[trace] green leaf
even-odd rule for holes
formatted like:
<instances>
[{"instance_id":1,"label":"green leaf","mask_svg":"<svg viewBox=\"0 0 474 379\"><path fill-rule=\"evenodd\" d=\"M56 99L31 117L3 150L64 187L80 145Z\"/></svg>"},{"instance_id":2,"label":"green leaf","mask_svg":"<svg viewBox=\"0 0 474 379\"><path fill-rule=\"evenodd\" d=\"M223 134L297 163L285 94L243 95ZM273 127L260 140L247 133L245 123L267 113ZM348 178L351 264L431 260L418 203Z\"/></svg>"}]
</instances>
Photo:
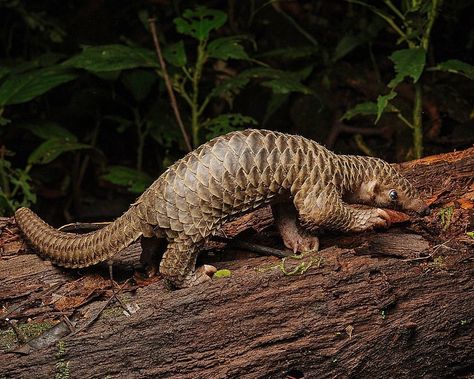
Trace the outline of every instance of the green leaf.
<instances>
[{"instance_id":1,"label":"green leaf","mask_svg":"<svg viewBox=\"0 0 474 379\"><path fill-rule=\"evenodd\" d=\"M149 187L153 181L151 177L145 173L128 167L122 166L110 166L107 173L101 177L105 179L114 184L123 186L127 187L128 191L135 193L142 193L145 189Z\"/></svg>"},{"instance_id":2,"label":"green leaf","mask_svg":"<svg viewBox=\"0 0 474 379\"><path fill-rule=\"evenodd\" d=\"M300 81L290 76L282 75L281 77L262 82L262 85L271 88L275 94L289 94L293 92L300 92L305 94L309 94L313 93L313 91L299 82Z\"/></svg>"},{"instance_id":3,"label":"green leaf","mask_svg":"<svg viewBox=\"0 0 474 379\"><path fill-rule=\"evenodd\" d=\"M139 67L159 67L156 57L154 52L148 49L115 44L116 45L108 45L89 47L84 47L81 53L62 63L64 66L84 69L92 72L113 71L128 69Z\"/></svg>"},{"instance_id":4,"label":"green leaf","mask_svg":"<svg viewBox=\"0 0 474 379\"><path fill-rule=\"evenodd\" d=\"M371 41L373 41L381 29L385 26L380 18L376 18L363 29L360 33L356 34L347 34L340 40L335 49L331 60L333 63L339 60L348 54L361 45L369 43Z\"/></svg>"},{"instance_id":5,"label":"green leaf","mask_svg":"<svg viewBox=\"0 0 474 379\"><path fill-rule=\"evenodd\" d=\"M170 45L166 46L163 51L163 55L167 62L177 67L181 67L185 66L187 62L187 58L183 41L182 40L177 43Z\"/></svg>"},{"instance_id":6,"label":"green leaf","mask_svg":"<svg viewBox=\"0 0 474 379\"><path fill-rule=\"evenodd\" d=\"M89 145L78 143L74 141L67 141L63 139L51 139L44 142L33 151L30 155L28 159L28 164L46 164L51 162L62 154L66 152L78 150L91 148L91 146Z\"/></svg>"},{"instance_id":7,"label":"green leaf","mask_svg":"<svg viewBox=\"0 0 474 379\"><path fill-rule=\"evenodd\" d=\"M232 59L238 59L243 60L250 59L240 42L244 37L236 36L231 37L224 37L216 39L209 43L207 49L207 53L209 57L219 59L225 60Z\"/></svg>"},{"instance_id":8,"label":"green leaf","mask_svg":"<svg viewBox=\"0 0 474 379\"><path fill-rule=\"evenodd\" d=\"M201 41L207 40L211 31L219 28L224 25L227 20L227 14L221 11L213 9L209 9L203 6L197 6L194 10L188 9L184 11L182 17L176 18L174 21L176 28L179 33L191 36Z\"/></svg>"},{"instance_id":9,"label":"green leaf","mask_svg":"<svg viewBox=\"0 0 474 379\"><path fill-rule=\"evenodd\" d=\"M452 59L441 63L429 69L430 71L435 70L448 72L463 75L469 79L474 80L474 66L456 59Z\"/></svg>"},{"instance_id":10,"label":"green leaf","mask_svg":"<svg viewBox=\"0 0 474 379\"><path fill-rule=\"evenodd\" d=\"M205 135L208 140L221 135L226 134L230 132L238 129L237 126L241 126L258 125L257 121L251 117L237 113L235 114L222 114L211 120L206 123L206 129L210 131Z\"/></svg>"},{"instance_id":11,"label":"green leaf","mask_svg":"<svg viewBox=\"0 0 474 379\"><path fill-rule=\"evenodd\" d=\"M336 47L331 60L335 62L342 58L348 54L357 47L366 41L359 35L354 35L348 34L343 37L339 42Z\"/></svg>"},{"instance_id":12,"label":"green leaf","mask_svg":"<svg viewBox=\"0 0 474 379\"><path fill-rule=\"evenodd\" d=\"M349 120L359 115L374 115L378 114L378 107L376 103L372 102L363 102L365 103L360 103L345 112L343 116L342 115L341 120Z\"/></svg>"},{"instance_id":13,"label":"green leaf","mask_svg":"<svg viewBox=\"0 0 474 379\"><path fill-rule=\"evenodd\" d=\"M474 239L474 231L470 231L472 232L466 232L466 236L467 235L472 238Z\"/></svg>"},{"instance_id":14,"label":"green leaf","mask_svg":"<svg viewBox=\"0 0 474 379\"><path fill-rule=\"evenodd\" d=\"M286 95L295 92L300 92L306 95L312 94L315 91L301 83L301 80L306 79L313 69L313 66L309 66L299 71L284 71L272 69L263 69L260 73L263 77L267 76L271 78L270 80L262 82L263 86L271 88L273 93Z\"/></svg>"},{"instance_id":15,"label":"green leaf","mask_svg":"<svg viewBox=\"0 0 474 379\"><path fill-rule=\"evenodd\" d=\"M213 276L215 278L223 278L230 277L231 275L231 271L227 269L222 269L217 271L216 271Z\"/></svg>"},{"instance_id":16,"label":"green leaf","mask_svg":"<svg viewBox=\"0 0 474 379\"><path fill-rule=\"evenodd\" d=\"M398 94L394 91L393 91L386 95L382 95L378 96L377 101L377 116L375 122L376 124L389 104L387 103L391 100L394 99L397 95Z\"/></svg>"},{"instance_id":17,"label":"green leaf","mask_svg":"<svg viewBox=\"0 0 474 379\"><path fill-rule=\"evenodd\" d=\"M387 85L391 88L394 88L406 78L407 76L412 78L414 83L418 81L424 69L426 60L426 53L424 49L420 48L415 48L411 49L407 49L395 51L389 58L391 59L395 66L396 77Z\"/></svg>"},{"instance_id":18,"label":"green leaf","mask_svg":"<svg viewBox=\"0 0 474 379\"><path fill-rule=\"evenodd\" d=\"M225 80L221 83L214 87L210 95L212 97L216 97L223 96L227 97L238 94L242 88L243 88L249 83L250 79L246 77L237 75L237 76L229 78Z\"/></svg>"},{"instance_id":19,"label":"green leaf","mask_svg":"<svg viewBox=\"0 0 474 379\"><path fill-rule=\"evenodd\" d=\"M28 130L35 135L40 138L45 140L56 139L60 139L66 142L77 142L77 137L66 129L62 127L56 123L52 122L42 122L37 124L29 124L21 125L22 128Z\"/></svg>"},{"instance_id":20,"label":"green leaf","mask_svg":"<svg viewBox=\"0 0 474 379\"><path fill-rule=\"evenodd\" d=\"M379 111L379 104L372 102L363 102L365 103L360 103L345 112L345 113L341 118L341 120L349 120L357 116L361 116L378 115ZM396 108L391 105L392 104L387 103L382 111L389 112L398 112ZM381 108L384 104L380 104ZM384 98L379 101L384 101Z\"/></svg>"},{"instance_id":21,"label":"green leaf","mask_svg":"<svg viewBox=\"0 0 474 379\"><path fill-rule=\"evenodd\" d=\"M129 71L125 72L124 71L122 81L127 89L131 92L136 101L139 102L143 101L149 94L153 86L158 79L157 75L153 72L149 70L139 69Z\"/></svg>"},{"instance_id":22,"label":"green leaf","mask_svg":"<svg viewBox=\"0 0 474 379\"><path fill-rule=\"evenodd\" d=\"M29 101L41 95L59 85L75 79L78 75L62 67L57 66L55 67L38 69L19 74L12 74L7 77L0 87L0 107L12 104L17 104Z\"/></svg>"}]
</instances>

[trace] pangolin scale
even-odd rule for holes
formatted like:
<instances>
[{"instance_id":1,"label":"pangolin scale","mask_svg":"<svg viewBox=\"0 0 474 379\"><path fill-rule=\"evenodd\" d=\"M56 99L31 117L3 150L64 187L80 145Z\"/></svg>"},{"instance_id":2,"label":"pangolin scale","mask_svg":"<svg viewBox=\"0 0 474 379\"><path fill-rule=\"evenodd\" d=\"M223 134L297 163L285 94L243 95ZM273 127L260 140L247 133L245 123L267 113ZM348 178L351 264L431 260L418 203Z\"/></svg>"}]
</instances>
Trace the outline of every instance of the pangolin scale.
<instances>
[{"instance_id":1,"label":"pangolin scale","mask_svg":"<svg viewBox=\"0 0 474 379\"><path fill-rule=\"evenodd\" d=\"M270 131L248 129L218 137L204 144L170 166L129 208L123 215L102 229L82 235L61 232L48 225L29 209L20 207L15 214L17 223L29 242L45 257L60 266L75 268L89 266L107 259L141 237L145 239L150 237L165 238L168 244L160 264L160 273L176 287L186 287L209 279L209 271L205 268L194 269L199 248L226 222L263 205L272 204L277 225L286 246L298 251L318 247L318 238L312 234L321 228L345 231L360 231L387 225L388 215L379 208L356 208L350 203L359 203L380 206L395 206L423 213L428 209L412 185L389 164L377 158L337 155L311 140L299 136Z\"/></svg>"}]
</instances>

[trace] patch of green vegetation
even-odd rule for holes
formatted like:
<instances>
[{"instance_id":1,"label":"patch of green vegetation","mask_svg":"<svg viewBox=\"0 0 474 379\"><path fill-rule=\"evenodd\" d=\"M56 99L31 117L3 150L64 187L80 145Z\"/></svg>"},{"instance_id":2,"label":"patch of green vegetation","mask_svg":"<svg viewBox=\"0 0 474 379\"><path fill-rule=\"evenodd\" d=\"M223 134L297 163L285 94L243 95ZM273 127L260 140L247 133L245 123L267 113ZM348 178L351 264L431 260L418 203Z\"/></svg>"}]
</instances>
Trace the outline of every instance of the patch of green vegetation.
<instances>
[{"instance_id":1,"label":"patch of green vegetation","mask_svg":"<svg viewBox=\"0 0 474 379\"><path fill-rule=\"evenodd\" d=\"M472 232L466 232L466 236L467 235L472 238L474 239L474 231L470 231Z\"/></svg>"},{"instance_id":2,"label":"patch of green vegetation","mask_svg":"<svg viewBox=\"0 0 474 379\"><path fill-rule=\"evenodd\" d=\"M0 349L2 349L6 351L10 350L15 346L17 342L17 338L12 328L8 328L10 329L0 331Z\"/></svg>"},{"instance_id":3,"label":"patch of green vegetation","mask_svg":"<svg viewBox=\"0 0 474 379\"><path fill-rule=\"evenodd\" d=\"M442 226L444 231L448 229L451 223L453 214L454 212L454 207L452 206L448 206L450 207L443 208L440 210L439 215L441 223Z\"/></svg>"},{"instance_id":4,"label":"patch of green vegetation","mask_svg":"<svg viewBox=\"0 0 474 379\"><path fill-rule=\"evenodd\" d=\"M70 371L69 366L70 362L65 360L64 355L65 357L66 351L66 343L63 341L59 341L57 347L58 345L58 350L56 354L56 360L57 358L56 366L56 370L55 379L68 379L70 376Z\"/></svg>"},{"instance_id":5,"label":"patch of green vegetation","mask_svg":"<svg viewBox=\"0 0 474 379\"><path fill-rule=\"evenodd\" d=\"M274 265L262 267L255 269L259 272L265 272L270 271L275 269L279 269L285 276L302 275L308 271L312 267L320 268L323 261L323 259L321 256L315 257L311 256L307 256L307 254L302 254L300 255L295 255L287 257L281 259L281 261L278 265ZM298 260L302 260L302 262L298 264L292 269L288 270L286 266L289 259ZM304 258L308 258L307 260L303 260Z\"/></svg>"},{"instance_id":6,"label":"patch of green vegetation","mask_svg":"<svg viewBox=\"0 0 474 379\"><path fill-rule=\"evenodd\" d=\"M20 332L25 338L27 340L38 337L42 334L47 330L54 326L54 323L50 321L39 322L41 323L33 322L18 325L17 327ZM10 350L15 347L18 343L18 339L12 327L7 329L0 331L0 349L6 350Z\"/></svg>"},{"instance_id":7,"label":"patch of green vegetation","mask_svg":"<svg viewBox=\"0 0 474 379\"><path fill-rule=\"evenodd\" d=\"M232 273L231 272L230 270L226 269L221 269L214 273L213 277L218 278L223 278L230 277Z\"/></svg>"},{"instance_id":8,"label":"patch of green vegetation","mask_svg":"<svg viewBox=\"0 0 474 379\"><path fill-rule=\"evenodd\" d=\"M445 262L444 257L440 256L438 256L433 259L433 265L438 267L440 268L445 267Z\"/></svg>"},{"instance_id":9,"label":"patch of green vegetation","mask_svg":"<svg viewBox=\"0 0 474 379\"><path fill-rule=\"evenodd\" d=\"M107 307L107 308L103 310L101 315L103 319L114 318L116 318L123 315L124 309L119 305L117 306L111 307Z\"/></svg>"}]
</instances>

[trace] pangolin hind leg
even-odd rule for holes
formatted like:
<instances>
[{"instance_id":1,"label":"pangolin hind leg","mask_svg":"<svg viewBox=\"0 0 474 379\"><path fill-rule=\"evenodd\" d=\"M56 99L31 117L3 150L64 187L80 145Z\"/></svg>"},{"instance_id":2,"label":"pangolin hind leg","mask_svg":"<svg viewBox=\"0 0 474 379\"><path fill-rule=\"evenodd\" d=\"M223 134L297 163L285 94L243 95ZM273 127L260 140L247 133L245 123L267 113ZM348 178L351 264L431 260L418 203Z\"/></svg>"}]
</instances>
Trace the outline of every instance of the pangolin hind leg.
<instances>
[{"instance_id":1,"label":"pangolin hind leg","mask_svg":"<svg viewBox=\"0 0 474 379\"><path fill-rule=\"evenodd\" d=\"M317 236L313 235L299 225L297 220L298 216L297 212L293 204L289 203L272 204L272 211L276 226L283 240L285 246L290 249L295 253L300 253L313 252L319 250L319 240Z\"/></svg>"},{"instance_id":2,"label":"pangolin hind leg","mask_svg":"<svg viewBox=\"0 0 474 379\"><path fill-rule=\"evenodd\" d=\"M215 267L210 265L204 265L196 269L195 267L200 245L195 243L190 239L184 236L179 236L169 242L160 264L160 274L173 286L177 288L184 288L200 284L211 279L213 274L217 271Z\"/></svg>"},{"instance_id":3,"label":"pangolin hind leg","mask_svg":"<svg viewBox=\"0 0 474 379\"><path fill-rule=\"evenodd\" d=\"M146 237L142 236L140 241L142 252L140 256L140 263L145 266L146 272L149 277L153 276L157 274L159 270L160 261L163 254L166 249L167 242L165 238L150 237Z\"/></svg>"}]
</instances>

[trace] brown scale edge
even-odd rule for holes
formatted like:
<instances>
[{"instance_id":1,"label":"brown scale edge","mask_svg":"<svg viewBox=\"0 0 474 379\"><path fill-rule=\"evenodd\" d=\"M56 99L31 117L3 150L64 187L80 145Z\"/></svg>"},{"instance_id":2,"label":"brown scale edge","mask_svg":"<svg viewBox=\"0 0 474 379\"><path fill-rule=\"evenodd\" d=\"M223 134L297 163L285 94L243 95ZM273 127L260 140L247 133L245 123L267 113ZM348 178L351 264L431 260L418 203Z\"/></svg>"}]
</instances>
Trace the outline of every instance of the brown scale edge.
<instances>
[{"instance_id":1,"label":"brown scale edge","mask_svg":"<svg viewBox=\"0 0 474 379\"><path fill-rule=\"evenodd\" d=\"M78 268L87 267L106 260L138 239L142 234L140 221L132 207L120 217L103 228L86 234L79 234L62 232L50 226L31 210L27 208L20 208L14 213L17 224L28 241L41 255L57 265L69 268Z\"/></svg>"}]
</instances>

